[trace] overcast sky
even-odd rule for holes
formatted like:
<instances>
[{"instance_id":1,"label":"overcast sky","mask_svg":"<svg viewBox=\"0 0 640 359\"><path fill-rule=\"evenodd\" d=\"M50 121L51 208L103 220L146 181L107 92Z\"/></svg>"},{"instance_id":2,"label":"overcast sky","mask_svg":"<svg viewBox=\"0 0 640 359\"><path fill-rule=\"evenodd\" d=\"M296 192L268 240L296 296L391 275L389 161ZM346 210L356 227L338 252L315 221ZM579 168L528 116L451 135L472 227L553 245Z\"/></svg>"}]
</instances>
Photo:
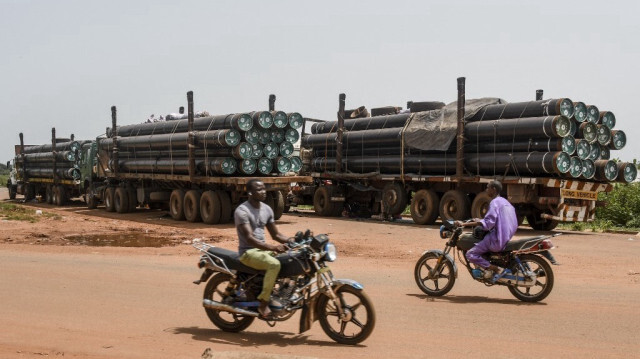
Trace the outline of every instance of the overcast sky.
<instances>
[{"instance_id":1,"label":"overcast sky","mask_svg":"<svg viewBox=\"0 0 640 359\"><path fill-rule=\"evenodd\" d=\"M267 109L269 93L277 94L277 109L299 112L308 117L335 120L339 93L346 92L348 109L365 104L368 108L389 105L405 106L407 101L439 100L447 103L456 100L456 77L467 77L467 98L500 97L510 102L534 100L536 89L544 89L546 98L566 97L615 112L618 129L625 130L630 144L611 155L627 161L639 156L640 140L638 83L640 79L640 4L634 1L353 1L129 1L52 1L0 0L0 110L2 114L0 157L3 163L12 158L19 131L24 133L26 144L50 143L52 126L62 138L74 133L77 139L91 139L104 132L111 122L110 106L117 105L120 125L143 122L150 114L167 114L186 104L186 91L194 90L195 108L217 114Z\"/></svg>"}]
</instances>

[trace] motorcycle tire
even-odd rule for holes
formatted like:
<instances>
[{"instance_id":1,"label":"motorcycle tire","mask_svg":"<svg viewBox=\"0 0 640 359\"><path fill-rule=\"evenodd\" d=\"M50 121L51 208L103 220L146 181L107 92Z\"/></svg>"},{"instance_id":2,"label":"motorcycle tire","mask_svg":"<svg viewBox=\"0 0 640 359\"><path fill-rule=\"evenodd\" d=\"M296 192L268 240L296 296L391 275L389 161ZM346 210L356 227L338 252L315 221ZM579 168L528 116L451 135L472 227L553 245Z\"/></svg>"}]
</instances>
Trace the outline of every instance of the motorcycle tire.
<instances>
[{"instance_id":1,"label":"motorcycle tire","mask_svg":"<svg viewBox=\"0 0 640 359\"><path fill-rule=\"evenodd\" d=\"M333 340L340 344L355 345L365 340L372 332L375 326L376 317L374 308L370 299L362 290L354 288L348 285L344 285L335 290L335 292L341 303L342 308L346 311L348 319L343 321L340 317L334 302L327 295L321 295L318 301L318 319L324 332ZM362 323L363 315L356 317L356 314L362 312L363 309L366 314L366 321ZM347 329L351 333L352 330L359 330L357 333L349 334L346 333ZM357 308L362 311L357 312ZM333 328L337 324L338 328Z\"/></svg>"},{"instance_id":2,"label":"motorcycle tire","mask_svg":"<svg viewBox=\"0 0 640 359\"><path fill-rule=\"evenodd\" d=\"M239 332L249 327L253 322L255 318L250 316L245 316L237 314L215 310L210 308L205 308L206 314L214 325L224 331L229 332ZM210 278L205 288L203 298L220 302L224 301L219 293L224 293L225 290L231 278L228 274L218 273Z\"/></svg>"},{"instance_id":3,"label":"motorcycle tire","mask_svg":"<svg viewBox=\"0 0 640 359\"><path fill-rule=\"evenodd\" d=\"M414 276L416 283L422 292L430 296L442 296L448 293L453 288L456 278L453 264L449 260L445 259L442 262L440 268L434 268L440 256L440 255L430 252L425 254L417 261L414 271ZM428 277L429 268L437 269L438 276L437 279ZM442 287L441 285L440 279L446 279L446 281ZM428 282L432 283L434 287L428 286Z\"/></svg>"},{"instance_id":4,"label":"motorcycle tire","mask_svg":"<svg viewBox=\"0 0 640 359\"><path fill-rule=\"evenodd\" d=\"M520 255L520 260L523 266L529 270L537 273L538 277L536 280L536 284L533 288L541 286L541 291L531 294L531 287L509 286L508 288L512 295L513 295L518 299L525 302L537 302L542 300L548 296L553 288L554 280L554 275L551 267L547 261L537 255L529 254ZM517 264L511 267L511 271L519 276L523 275Z\"/></svg>"}]
</instances>

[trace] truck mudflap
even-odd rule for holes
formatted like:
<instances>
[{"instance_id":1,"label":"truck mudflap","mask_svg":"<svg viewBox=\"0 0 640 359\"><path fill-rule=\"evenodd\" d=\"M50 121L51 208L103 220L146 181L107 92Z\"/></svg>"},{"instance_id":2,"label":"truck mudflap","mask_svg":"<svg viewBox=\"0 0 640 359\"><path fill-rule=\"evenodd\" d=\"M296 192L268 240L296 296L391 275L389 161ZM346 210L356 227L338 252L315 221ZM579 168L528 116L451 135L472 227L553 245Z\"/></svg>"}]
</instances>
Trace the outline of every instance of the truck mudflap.
<instances>
[{"instance_id":1,"label":"truck mudflap","mask_svg":"<svg viewBox=\"0 0 640 359\"><path fill-rule=\"evenodd\" d=\"M581 180L569 180L549 179L547 183L547 187L556 187L560 189L559 198L553 214L547 213L540 214L545 219L566 222L590 222L594 220L596 208L598 205L598 194L601 192L608 192L612 190L613 186L607 183L603 183L589 182Z\"/></svg>"}]
</instances>

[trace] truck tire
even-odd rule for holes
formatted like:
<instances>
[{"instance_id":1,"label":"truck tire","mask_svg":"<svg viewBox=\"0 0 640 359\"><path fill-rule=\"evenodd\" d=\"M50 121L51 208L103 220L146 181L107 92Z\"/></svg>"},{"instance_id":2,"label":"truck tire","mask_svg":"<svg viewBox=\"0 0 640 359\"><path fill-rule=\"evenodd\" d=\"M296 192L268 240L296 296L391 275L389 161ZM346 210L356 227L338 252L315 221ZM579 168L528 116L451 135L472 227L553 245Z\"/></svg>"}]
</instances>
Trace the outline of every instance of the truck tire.
<instances>
[{"instance_id":1,"label":"truck tire","mask_svg":"<svg viewBox=\"0 0 640 359\"><path fill-rule=\"evenodd\" d=\"M218 224L220 220L220 216L221 210L220 201L217 193L210 190L205 192L201 195L200 202L200 214L203 222L207 224Z\"/></svg>"},{"instance_id":2,"label":"truck tire","mask_svg":"<svg viewBox=\"0 0 640 359\"><path fill-rule=\"evenodd\" d=\"M185 219L184 212L184 200L185 192L180 189L176 189L172 191L170 198L170 207L169 211L172 218L179 221Z\"/></svg>"},{"instance_id":3,"label":"truck tire","mask_svg":"<svg viewBox=\"0 0 640 359\"><path fill-rule=\"evenodd\" d=\"M383 189L382 195L382 199L387 210L389 214L394 215L394 216L402 213L407 208L408 198L406 190L402 184L395 182L386 185Z\"/></svg>"},{"instance_id":4,"label":"truck tire","mask_svg":"<svg viewBox=\"0 0 640 359\"><path fill-rule=\"evenodd\" d=\"M315 213L321 216L329 216L333 209L333 205L330 200L331 194L330 187L326 186L321 186L316 189L313 200Z\"/></svg>"},{"instance_id":5,"label":"truck tire","mask_svg":"<svg viewBox=\"0 0 640 359\"><path fill-rule=\"evenodd\" d=\"M216 192L219 198L221 211L220 214L220 219L219 224L225 224L233 221L232 214L233 216L233 210L232 205L231 198L228 192L224 190L218 190Z\"/></svg>"},{"instance_id":6,"label":"truck tire","mask_svg":"<svg viewBox=\"0 0 640 359\"><path fill-rule=\"evenodd\" d=\"M8 188L9 194L9 199L13 200L15 199L17 194L17 189L15 185L9 184Z\"/></svg>"},{"instance_id":7,"label":"truck tire","mask_svg":"<svg viewBox=\"0 0 640 359\"><path fill-rule=\"evenodd\" d=\"M199 190L189 190L184 197L184 202L183 206L185 219L190 222L197 222L201 221L200 208L200 201L202 194Z\"/></svg>"},{"instance_id":8,"label":"truck tire","mask_svg":"<svg viewBox=\"0 0 640 359\"><path fill-rule=\"evenodd\" d=\"M275 203L274 192L267 192L266 199L265 197L264 203L268 205L272 210L274 213L274 220L275 218Z\"/></svg>"},{"instance_id":9,"label":"truck tire","mask_svg":"<svg viewBox=\"0 0 640 359\"><path fill-rule=\"evenodd\" d=\"M279 220L284 212L285 208L285 202L283 194L279 191L275 191L274 193L273 191L274 197L274 218L275 220Z\"/></svg>"},{"instance_id":10,"label":"truck tire","mask_svg":"<svg viewBox=\"0 0 640 359\"><path fill-rule=\"evenodd\" d=\"M107 187L104 191L104 196L103 198L105 206L105 210L108 212L113 212L115 211L114 202L114 188L112 187Z\"/></svg>"},{"instance_id":11,"label":"truck tire","mask_svg":"<svg viewBox=\"0 0 640 359\"><path fill-rule=\"evenodd\" d=\"M129 203L128 192L124 187L119 187L115 189L113 200L114 204L114 208L117 213L127 213L129 210Z\"/></svg>"},{"instance_id":12,"label":"truck tire","mask_svg":"<svg viewBox=\"0 0 640 359\"><path fill-rule=\"evenodd\" d=\"M440 200L438 195L433 189L421 189L415 193L412 200L410 209L412 218L416 224L433 224L439 215L439 202Z\"/></svg>"},{"instance_id":13,"label":"truck tire","mask_svg":"<svg viewBox=\"0 0 640 359\"><path fill-rule=\"evenodd\" d=\"M56 199L56 203L54 203L58 206L64 206L68 200L68 196L65 187L61 185L57 185L55 189L55 191L57 194Z\"/></svg>"},{"instance_id":14,"label":"truck tire","mask_svg":"<svg viewBox=\"0 0 640 359\"><path fill-rule=\"evenodd\" d=\"M476 195L472 203L471 208L471 218L484 218L489 209L489 205L492 199L486 192L481 192Z\"/></svg>"},{"instance_id":15,"label":"truck tire","mask_svg":"<svg viewBox=\"0 0 640 359\"><path fill-rule=\"evenodd\" d=\"M54 198L53 189L51 185L47 185L46 187L45 200L47 204L53 204L54 202Z\"/></svg>"},{"instance_id":16,"label":"truck tire","mask_svg":"<svg viewBox=\"0 0 640 359\"><path fill-rule=\"evenodd\" d=\"M34 185L30 184L26 186L25 199L25 201L29 201L34 199L35 197L35 189Z\"/></svg>"},{"instance_id":17,"label":"truck tire","mask_svg":"<svg viewBox=\"0 0 640 359\"><path fill-rule=\"evenodd\" d=\"M137 192L136 190L132 188L128 188L128 197L129 201L128 206L129 204L128 211L132 212L136 210L138 203L137 196Z\"/></svg>"},{"instance_id":18,"label":"truck tire","mask_svg":"<svg viewBox=\"0 0 640 359\"><path fill-rule=\"evenodd\" d=\"M442 220L465 220L470 218L470 208L471 206L469 198L465 193L459 190L449 190L441 198L439 209L439 213Z\"/></svg>"},{"instance_id":19,"label":"truck tire","mask_svg":"<svg viewBox=\"0 0 640 359\"><path fill-rule=\"evenodd\" d=\"M85 189L85 198L87 205L88 209L93 209L97 208L98 202L98 200L90 186Z\"/></svg>"}]
</instances>

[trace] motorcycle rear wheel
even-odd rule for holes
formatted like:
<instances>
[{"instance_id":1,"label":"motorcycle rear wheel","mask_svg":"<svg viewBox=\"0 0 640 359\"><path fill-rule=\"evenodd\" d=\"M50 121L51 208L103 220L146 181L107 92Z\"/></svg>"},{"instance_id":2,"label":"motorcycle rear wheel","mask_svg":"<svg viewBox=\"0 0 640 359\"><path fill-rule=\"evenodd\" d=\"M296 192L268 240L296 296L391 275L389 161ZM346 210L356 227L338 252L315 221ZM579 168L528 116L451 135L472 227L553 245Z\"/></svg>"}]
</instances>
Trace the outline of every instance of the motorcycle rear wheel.
<instances>
[{"instance_id":1,"label":"motorcycle rear wheel","mask_svg":"<svg viewBox=\"0 0 640 359\"><path fill-rule=\"evenodd\" d=\"M322 295L318 300L318 305L319 311L318 315L321 326L325 333L333 340L341 344L355 345L365 340L372 332L375 326L375 312L371 301L368 297L362 290L356 289L348 285L343 285L335 291L339 299L341 307L346 316L343 320L340 315L334 302L327 295Z\"/></svg>"},{"instance_id":2,"label":"motorcycle rear wheel","mask_svg":"<svg viewBox=\"0 0 640 359\"><path fill-rule=\"evenodd\" d=\"M441 255L429 252L424 254L417 262L414 271L414 277L417 284L421 291L430 296L442 296L450 291L455 283L456 278L453 264L448 259L444 258L439 268L435 268L438 260Z\"/></svg>"},{"instance_id":3,"label":"motorcycle rear wheel","mask_svg":"<svg viewBox=\"0 0 640 359\"><path fill-rule=\"evenodd\" d=\"M205 308L206 314L214 325L224 331L231 332L239 332L247 328L251 325L255 318L227 312L215 310L210 308ZM204 290L204 299L207 299L219 302L223 302L223 294L228 284L231 277L227 274L219 273L211 277Z\"/></svg>"},{"instance_id":4,"label":"motorcycle rear wheel","mask_svg":"<svg viewBox=\"0 0 640 359\"><path fill-rule=\"evenodd\" d=\"M554 281L554 275L550 265L542 258L536 255L530 254L520 255L520 260L523 266L528 270L535 272L537 276L535 287L511 286L508 287L509 291L518 299L525 302L537 302L547 297L550 293L553 287ZM519 276L523 275L522 271L515 264L511 269L511 271ZM532 294L532 289L536 288L540 287L540 290Z\"/></svg>"}]
</instances>

